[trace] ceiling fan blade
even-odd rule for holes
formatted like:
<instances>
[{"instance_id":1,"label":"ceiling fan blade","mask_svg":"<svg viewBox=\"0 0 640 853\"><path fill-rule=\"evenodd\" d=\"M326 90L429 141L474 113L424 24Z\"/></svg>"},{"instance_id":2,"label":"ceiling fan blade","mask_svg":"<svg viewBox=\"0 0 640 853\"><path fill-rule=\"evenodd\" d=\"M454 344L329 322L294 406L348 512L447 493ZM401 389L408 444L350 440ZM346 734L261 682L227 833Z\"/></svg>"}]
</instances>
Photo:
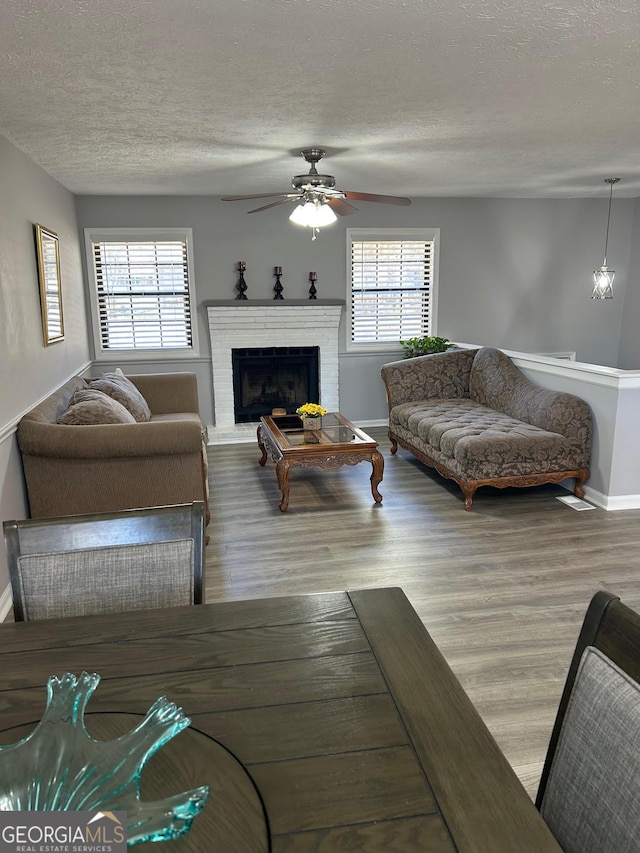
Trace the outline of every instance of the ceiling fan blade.
<instances>
[{"instance_id":1,"label":"ceiling fan blade","mask_svg":"<svg viewBox=\"0 0 640 853\"><path fill-rule=\"evenodd\" d=\"M371 202L392 204L405 206L411 204L411 200L408 198L385 195L364 193L347 191L343 191L344 196L348 199L358 200Z\"/></svg>"},{"instance_id":2,"label":"ceiling fan blade","mask_svg":"<svg viewBox=\"0 0 640 853\"><path fill-rule=\"evenodd\" d=\"M248 213L258 212L286 203L297 200L302 197L299 195L293 195L293 196L276 201L269 204L264 205L258 208L248 211Z\"/></svg>"},{"instance_id":3,"label":"ceiling fan blade","mask_svg":"<svg viewBox=\"0 0 640 853\"><path fill-rule=\"evenodd\" d=\"M327 198L327 203L332 210L338 215L342 216L351 215L358 212L357 208L349 204L339 197Z\"/></svg>"},{"instance_id":4,"label":"ceiling fan blade","mask_svg":"<svg viewBox=\"0 0 640 853\"><path fill-rule=\"evenodd\" d=\"M243 200L247 200L280 196L292 197L295 195L281 192L277 192L275 193L268 193L248 195L243 195L222 197L221 200L226 201Z\"/></svg>"}]
</instances>

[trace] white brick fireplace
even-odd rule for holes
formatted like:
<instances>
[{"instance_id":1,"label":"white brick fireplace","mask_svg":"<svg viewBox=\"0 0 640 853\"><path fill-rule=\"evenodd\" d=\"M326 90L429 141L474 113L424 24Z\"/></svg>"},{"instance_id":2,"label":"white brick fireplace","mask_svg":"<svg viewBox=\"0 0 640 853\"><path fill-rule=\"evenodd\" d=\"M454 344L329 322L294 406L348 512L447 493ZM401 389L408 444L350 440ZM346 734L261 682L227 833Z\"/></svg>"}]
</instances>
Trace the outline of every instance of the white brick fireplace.
<instances>
[{"instance_id":1,"label":"white brick fireplace","mask_svg":"<svg viewBox=\"0 0 640 853\"><path fill-rule=\"evenodd\" d=\"M256 424L235 424L232 355L232 349L239 348L317 346L319 350L319 367L320 403L330 411L339 411L338 330L344 302L339 300L292 300L285 302L255 300L239 301L222 300L208 302L207 307L212 359L215 426L209 429L209 442L217 443L255 439Z\"/></svg>"}]
</instances>

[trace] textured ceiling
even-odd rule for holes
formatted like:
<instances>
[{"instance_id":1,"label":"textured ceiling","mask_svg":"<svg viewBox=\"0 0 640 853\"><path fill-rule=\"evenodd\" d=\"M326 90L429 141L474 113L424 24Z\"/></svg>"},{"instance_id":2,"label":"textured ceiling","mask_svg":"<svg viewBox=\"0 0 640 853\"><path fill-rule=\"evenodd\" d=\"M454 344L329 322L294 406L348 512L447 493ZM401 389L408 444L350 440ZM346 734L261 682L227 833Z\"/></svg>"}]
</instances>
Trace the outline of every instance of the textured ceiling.
<instances>
[{"instance_id":1,"label":"textured ceiling","mask_svg":"<svg viewBox=\"0 0 640 853\"><path fill-rule=\"evenodd\" d=\"M640 196L640 58L640 2L634 0L228 0L4 0L0 5L0 132L75 194L236 194L287 191L291 175L308 171L298 149L316 145L329 151L319 171L335 175L339 189L418 196L607 196L606 176L621 176L615 195Z\"/></svg>"}]
</instances>

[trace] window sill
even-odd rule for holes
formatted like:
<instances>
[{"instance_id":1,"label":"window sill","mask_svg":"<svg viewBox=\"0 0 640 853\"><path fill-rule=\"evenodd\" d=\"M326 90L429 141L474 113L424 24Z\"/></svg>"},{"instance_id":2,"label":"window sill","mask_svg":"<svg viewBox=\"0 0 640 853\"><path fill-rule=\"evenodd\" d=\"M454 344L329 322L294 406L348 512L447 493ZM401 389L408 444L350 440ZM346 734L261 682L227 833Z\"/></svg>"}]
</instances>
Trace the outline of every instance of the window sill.
<instances>
[{"instance_id":1,"label":"window sill","mask_svg":"<svg viewBox=\"0 0 640 853\"><path fill-rule=\"evenodd\" d=\"M399 345L371 344L362 345L352 345L348 347L346 351L340 353L340 357L346 356L349 357L375 356L379 355L387 357L393 360L403 358L404 351Z\"/></svg>"},{"instance_id":2,"label":"window sill","mask_svg":"<svg viewBox=\"0 0 640 853\"><path fill-rule=\"evenodd\" d=\"M103 352L95 355L94 362L98 363L103 362L107 362L112 363L118 361L133 363L137 362L195 360L201 360L200 354L193 350L152 350L140 351L114 350L107 352Z\"/></svg>"}]
</instances>

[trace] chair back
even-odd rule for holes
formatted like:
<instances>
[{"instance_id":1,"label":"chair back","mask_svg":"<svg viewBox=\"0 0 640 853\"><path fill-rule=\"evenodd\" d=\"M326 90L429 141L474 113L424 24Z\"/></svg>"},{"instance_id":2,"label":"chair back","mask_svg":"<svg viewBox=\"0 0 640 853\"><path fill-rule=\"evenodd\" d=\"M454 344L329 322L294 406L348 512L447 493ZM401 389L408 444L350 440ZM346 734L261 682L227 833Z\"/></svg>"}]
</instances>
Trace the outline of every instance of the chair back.
<instances>
[{"instance_id":1,"label":"chair back","mask_svg":"<svg viewBox=\"0 0 640 853\"><path fill-rule=\"evenodd\" d=\"M572 660L551 738L538 792L536 804L565 853L631 853L638 850L640 832L640 616L608 592L599 592L593 598L587 611Z\"/></svg>"},{"instance_id":2,"label":"chair back","mask_svg":"<svg viewBox=\"0 0 640 853\"><path fill-rule=\"evenodd\" d=\"M16 621L111 613L120 611L202 603L204 523L204 501L189 504L50 518L3 522Z\"/></svg>"}]
</instances>

